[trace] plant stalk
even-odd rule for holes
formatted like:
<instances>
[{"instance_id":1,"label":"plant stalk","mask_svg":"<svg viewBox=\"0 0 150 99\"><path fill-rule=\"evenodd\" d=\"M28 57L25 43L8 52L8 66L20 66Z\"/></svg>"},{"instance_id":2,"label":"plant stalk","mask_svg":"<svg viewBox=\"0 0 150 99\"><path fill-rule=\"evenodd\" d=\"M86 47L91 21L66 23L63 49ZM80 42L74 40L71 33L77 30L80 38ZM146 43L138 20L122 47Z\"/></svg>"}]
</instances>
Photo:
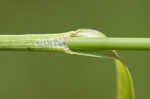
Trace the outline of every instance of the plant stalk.
<instances>
[{"instance_id":1,"label":"plant stalk","mask_svg":"<svg viewBox=\"0 0 150 99\"><path fill-rule=\"evenodd\" d=\"M0 35L0 50L7 50L14 51L12 50L17 51L15 50L20 51L64 51L63 44L63 39L60 39L63 37L63 33L59 34L35 34L19 35Z\"/></svg>"},{"instance_id":2,"label":"plant stalk","mask_svg":"<svg viewBox=\"0 0 150 99\"><path fill-rule=\"evenodd\" d=\"M89 50L87 51L92 50L150 50L150 38L114 38L110 37L104 38L93 38L77 37L74 37L70 38L67 42L67 44L71 50Z\"/></svg>"},{"instance_id":3,"label":"plant stalk","mask_svg":"<svg viewBox=\"0 0 150 99\"><path fill-rule=\"evenodd\" d=\"M104 38L96 38L78 37L71 37L66 41L66 45L70 48L69 49L76 51L77 50L81 51L80 50L84 51L85 50L91 51L98 50L150 50L150 38L114 38L110 37ZM51 45L56 45L54 41L50 40L51 39L55 38L60 36L60 34L34 34L30 35L31 34L27 35L0 35L0 50L11 50L36 51L61 51L61 48L60 50L55 48L51 47ZM56 42L57 44L57 41Z\"/></svg>"}]
</instances>

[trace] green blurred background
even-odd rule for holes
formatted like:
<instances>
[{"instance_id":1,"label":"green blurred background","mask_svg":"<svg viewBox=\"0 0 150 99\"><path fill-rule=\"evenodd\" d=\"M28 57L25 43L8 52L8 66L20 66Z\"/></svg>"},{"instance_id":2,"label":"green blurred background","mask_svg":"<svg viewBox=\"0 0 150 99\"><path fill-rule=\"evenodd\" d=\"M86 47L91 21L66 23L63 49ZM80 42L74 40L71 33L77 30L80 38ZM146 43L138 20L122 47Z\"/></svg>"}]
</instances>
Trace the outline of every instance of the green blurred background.
<instances>
[{"instance_id":1,"label":"green blurred background","mask_svg":"<svg viewBox=\"0 0 150 99\"><path fill-rule=\"evenodd\" d=\"M67 55L62 53L52 52L12 52L0 51L0 99L115 99L115 68L111 60L99 59L81 56L77 56ZM150 11L149 13L150 5L149 7L150 1L148 0L0 0L0 34L26 34L35 33L33 34L42 33L42 34L49 33L57 33L64 32L81 28L90 28L99 30L105 33L106 35L114 37L150 37ZM150 77L149 79L150 71L150 51L119 51L122 58L129 68L133 76L135 86L136 94L136 99L150 99L149 89L150 91Z\"/></svg>"}]
</instances>

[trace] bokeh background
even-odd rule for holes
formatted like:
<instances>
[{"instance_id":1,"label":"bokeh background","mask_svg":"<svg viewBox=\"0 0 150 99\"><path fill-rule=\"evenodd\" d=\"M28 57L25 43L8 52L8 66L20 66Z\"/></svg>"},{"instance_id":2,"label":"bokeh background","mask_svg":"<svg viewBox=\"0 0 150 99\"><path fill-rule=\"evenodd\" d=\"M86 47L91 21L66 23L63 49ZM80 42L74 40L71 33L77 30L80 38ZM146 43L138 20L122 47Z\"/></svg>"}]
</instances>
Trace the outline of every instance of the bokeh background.
<instances>
[{"instance_id":1,"label":"bokeh background","mask_svg":"<svg viewBox=\"0 0 150 99\"><path fill-rule=\"evenodd\" d=\"M67 55L62 53L52 52L22 52L0 51L0 98L3 99L115 99L115 68L113 62L110 60L93 58L89 57ZM150 37L150 11L149 13L150 5L149 7L150 1L148 0L0 0L0 34L36 34L57 33L64 32L81 28L90 28L99 30L103 32L107 35L113 37ZM129 68L133 76L135 87L136 95L136 99L150 99L149 89L150 91L150 77L149 79L150 71L150 51L118 51L122 58Z\"/></svg>"}]
</instances>

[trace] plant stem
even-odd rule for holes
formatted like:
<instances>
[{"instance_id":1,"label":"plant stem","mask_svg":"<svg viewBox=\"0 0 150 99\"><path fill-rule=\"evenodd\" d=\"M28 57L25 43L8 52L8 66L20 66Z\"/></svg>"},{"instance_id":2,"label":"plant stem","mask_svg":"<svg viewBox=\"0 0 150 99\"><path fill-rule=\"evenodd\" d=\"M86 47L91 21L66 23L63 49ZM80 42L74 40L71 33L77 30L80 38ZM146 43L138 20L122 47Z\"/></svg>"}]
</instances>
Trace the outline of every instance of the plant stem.
<instances>
[{"instance_id":1,"label":"plant stem","mask_svg":"<svg viewBox=\"0 0 150 99\"><path fill-rule=\"evenodd\" d=\"M128 50L150 50L150 38L110 38L112 37L104 38L97 38L79 37L71 37L66 41L66 45L70 48L69 49L76 51L77 50L82 50L82 51L86 50L90 51L91 50ZM62 42L62 44L65 42L56 41L58 40L56 38L60 37L65 34L62 33L60 34L41 34L17 35L0 35L0 50L21 50L26 51L24 50L35 51L62 51L62 49L56 48L55 49L54 45L59 47L64 45L60 45ZM55 39L56 39L56 40L52 40ZM61 46L58 46L59 45Z\"/></svg>"},{"instance_id":2,"label":"plant stem","mask_svg":"<svg viewBox=\"0 0 150 99\"><path fill-rule=\"evenodd\" d=\"M70 38L67 42L67 44L71 50L89 50L87 51L92 50L150 50L150 38L109 38L111 37L105 38L93 38L77 37L74 37Z\"/></svg>"},{"instance_id":3,"label":"plant stem","mask_svg":"<svg viewBox=\"0 0 150 99\"><path fill-rule=\"evenodd\" d=\"M14 50L27 51L64 51L63 44L63 40L60 39L63 37L63 33L59 34L36 34L20 35L0 35L0 50L12 50L10 51Z\"/></svg>"}]
</instances>

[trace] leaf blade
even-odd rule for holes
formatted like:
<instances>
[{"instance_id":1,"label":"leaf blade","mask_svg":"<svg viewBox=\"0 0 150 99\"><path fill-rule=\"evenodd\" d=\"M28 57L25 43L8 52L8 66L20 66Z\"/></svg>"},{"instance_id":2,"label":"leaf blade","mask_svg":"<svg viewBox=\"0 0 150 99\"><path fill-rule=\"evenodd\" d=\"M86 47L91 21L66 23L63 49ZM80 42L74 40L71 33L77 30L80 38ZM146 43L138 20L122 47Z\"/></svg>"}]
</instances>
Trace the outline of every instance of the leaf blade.
<instances>
[{"instance_id":1,"label":"leaf blade","mask_svg":"<svg viewBox=\"0 0 150 99\"><path fill-rule=\"evenodd\" d=\"M134 90L133 85L132 78L128 69L120 60L116 59L114 61L116 66L117 78L117 99L134 99Z\"/></svg>"}]
</instances>

